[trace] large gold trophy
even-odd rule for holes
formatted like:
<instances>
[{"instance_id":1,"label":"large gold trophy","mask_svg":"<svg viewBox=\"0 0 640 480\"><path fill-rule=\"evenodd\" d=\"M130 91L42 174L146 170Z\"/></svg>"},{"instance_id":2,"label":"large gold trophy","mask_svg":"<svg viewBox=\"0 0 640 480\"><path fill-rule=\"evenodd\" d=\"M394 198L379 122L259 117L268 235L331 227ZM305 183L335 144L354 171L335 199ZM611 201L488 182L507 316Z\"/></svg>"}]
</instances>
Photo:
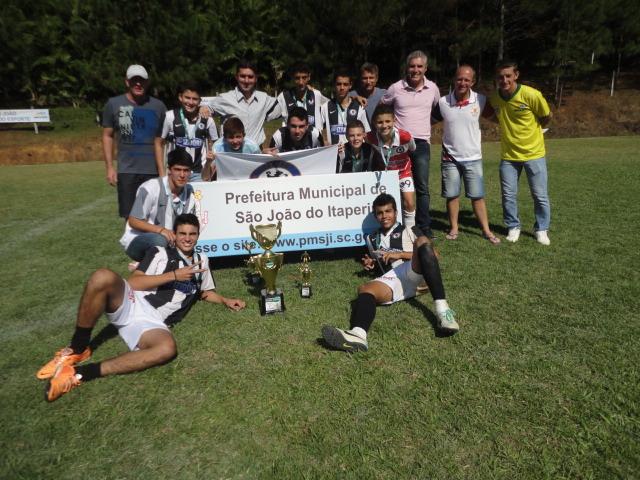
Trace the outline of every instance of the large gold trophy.
<instances>
[{"instance_id":1,"label":"large gold trophy","mask_svg":"<svg viewBox=\"0 0 640 480\"><path fill-rule=\"evenodd\" d=\"M280 220L277 225L273 224L250 226L251 237L265 250L262 254L255 256L254 265L259 272L265 283L265 288L261 290L260 310L262 315L284 312L285 308L283 291L276 287L276 279L278 270L282 267L284 254L280 253L273 253L271 249L275 244L281 234L282 224Z\"/></svg>"}]
</instances>

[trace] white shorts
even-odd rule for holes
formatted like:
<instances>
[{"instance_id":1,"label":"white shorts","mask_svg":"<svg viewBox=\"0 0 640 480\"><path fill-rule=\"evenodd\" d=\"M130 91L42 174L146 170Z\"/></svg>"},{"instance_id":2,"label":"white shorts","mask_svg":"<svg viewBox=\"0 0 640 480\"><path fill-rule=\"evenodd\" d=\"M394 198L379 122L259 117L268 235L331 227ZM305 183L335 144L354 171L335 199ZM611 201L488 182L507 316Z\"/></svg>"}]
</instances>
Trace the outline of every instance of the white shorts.
<instances>
[{"instance_id":1,"label":"white shorts","mask_svg":"<svg viewBox=\"0 0 640 480\"><path fill-rule=\"evenodd\" d=\"M130 350L137 350L139 341L142 334L149 330L156 329L169 330L163 321L158 311L149 304L144 297L144 292L136 291L131 288L128 282L124 281L125 287L123 302L119 308L113 313L106 313L108 319L118 330L119 334Z\"/></svg>"},{"instance_id":2,"label":"white shorts","mask_svg":"<svg viewBox=\"0 0 640 480\"><path fill-rule=\"evenodd\" d=\"M413 263L409 260L387 272L374 280L382 283L388 286L392 291L392 300L388 302L383 303L383 305L389 305L416 296L417 287L422 283L424 279L422 275L414 272L411 265Z\"/></svg>"},{"instance_id":3,"label":"white shorts","mask_svg":"<svg viewBox=\"0 0 640 480\"><path fill-rule=\"evenodd\" d=\"M400 191L403 192L414 192L415 190L413 179L411 176L407 176L409 177L401 178L399 179Z\"/></svg>"}]
</instances>

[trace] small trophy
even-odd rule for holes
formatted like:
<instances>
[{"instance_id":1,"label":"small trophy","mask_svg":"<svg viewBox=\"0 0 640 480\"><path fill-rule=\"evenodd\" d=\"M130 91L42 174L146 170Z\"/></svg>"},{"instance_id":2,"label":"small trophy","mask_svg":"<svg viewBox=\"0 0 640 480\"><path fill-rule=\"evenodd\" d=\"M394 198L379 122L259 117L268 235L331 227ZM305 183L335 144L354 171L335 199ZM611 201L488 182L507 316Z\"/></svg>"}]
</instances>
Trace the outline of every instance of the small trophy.
<instances>
[{"instance_id":1,"label":"small trophy","mask_svg":"<svg viewBox=\"0 0 640 480\"><path fill-rule=\"evenodd\" d=\"M252 249L256 247L255 242L244 241L243 247L247 250L249 257L245 262L246 265L249 270L247 274L247 283L252 286L255 286L259 284L261 280L260 272L257 265L259 255L252 255Z\"/></svg>"},{"instance_id":2,"label":"small trophy","mask_svg":"<svg viewBox=\"0 0 640 480\"><path fill-rule=\"evenodd\" d=\"M282 267L284 254L280 253L273 253L271 249L275 244L281 233L282 224L280 220L277 225L273 224L250 226L251 237L265 250L262 254L255 256L255 262L256 268L265 282L265 288L261 290L260 309L262 315L283 312L285 309L283 292L275 284L278 270Z\"/></svg>"},{"instance_id":3,"label":"small trophy","mask_svg":"<svg viewBox=\"0 0 640 480\"><path fill-rule=\"evenodd\" d=\"M312 294L312 289L310 281L311 279L312 270L310 266L310 258L309 253L305 251L301 258L302 261L298 268L301 274L302 282L300 288L300 293L302 298L310 298Z\"/></svg>"}]
</instances>

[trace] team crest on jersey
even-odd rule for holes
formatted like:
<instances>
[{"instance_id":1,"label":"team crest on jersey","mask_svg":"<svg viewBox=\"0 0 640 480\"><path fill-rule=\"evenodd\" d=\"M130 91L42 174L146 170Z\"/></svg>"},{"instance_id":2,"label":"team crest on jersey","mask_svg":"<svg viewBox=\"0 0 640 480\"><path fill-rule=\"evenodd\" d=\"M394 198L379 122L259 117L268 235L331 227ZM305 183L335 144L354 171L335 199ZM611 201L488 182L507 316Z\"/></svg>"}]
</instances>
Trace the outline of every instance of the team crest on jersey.
<instances>
[{"instance_id":1,"label":"team crest on jersey","mask_svg":"<svg viewBox=\"0 0 640 480\"><path fill-rule=\"evenodd\" d=\"M197 129L200 129L201 130L205 128L205 127L204 123L201 122L197 124Z\"/></svg>"},{"instance_id":2,"label":"team crest on jersey","mask_svg":"<svg viewBox=\"0 0 640 480\"><path fill-rule=\"evenodd\" d=\"M308 104L311 105L313 105L315 100L313 96L311 96L308 100Z\"/></svg>"},{"instance_id":3,"label":"team crest on jersey","mask_svg":"<svg viewBox=\"0 0 640 480\"><path fill-rule=\"evenodd\" d=\"M526 104L522 103L520 104L519 104L517 108L519 109L517 110L527 110L528 108L528 106Z\"/></svg>"},{"instance_id":4,"label":"team crest on jersey","mask_svg":"<svg viewBox=\"0 0 640 480\"><path fill-rule=\"evenodd\" d=\"M264 163L251 173L250 178L271 178L293 176L300 176L300 171L296 166L283 160L275 160Z\"/></svg>"},{"instance_id":5,"label":"team crest on jersey","mask_svg":"<svg viewBox=\"0 0 640 480\"><path fill-rule=\"evenodd\" d=\"M392 238L395 239L399 238L401 235L401 233L397 232L392 234Z\"/></svg>"},{"instance_id":6,"label":"team crest on jersey","mask_svg":"<svg viewBox=\"0 0 640 480\"><path fill-rule=\"evenodd\" d=\"M354 109L350 109L348 112L349 115L351 116L355 116L356 114L356 110Z\"/></svg>"},{"instance_id":7,"label":"team crest on jersey","mask_svg":"<svg viewBox=\"0 0 640 480\"><path fill-rule=\"evenodd\" d=\"M404 146L400 146L396 148L396 152L399 153L403 153L407 150L406 149Z\"/></svg>"},{"instance_id":8,"label":"team crest on jersey","mask_svg":"<svg viewBox=\"0 0 640 480\"><path fill-rule=\"evenodd\" d=\"M479 114L479 108L477 106L473 106L470 111L472 115L476 116L477 115Z\"/></svg>"}]
</instances>

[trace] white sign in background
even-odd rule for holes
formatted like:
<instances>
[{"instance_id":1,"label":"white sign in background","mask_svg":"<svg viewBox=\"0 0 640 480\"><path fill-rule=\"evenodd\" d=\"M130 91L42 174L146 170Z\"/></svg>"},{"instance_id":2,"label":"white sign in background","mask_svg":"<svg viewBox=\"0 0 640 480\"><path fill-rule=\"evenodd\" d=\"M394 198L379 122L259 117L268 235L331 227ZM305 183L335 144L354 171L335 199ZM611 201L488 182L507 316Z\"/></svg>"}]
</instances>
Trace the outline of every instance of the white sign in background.
<instances>
[{"instance_id":1,"label":"white sign in background","mask_svg":"<svg viewBox=\"0 0 640 480\"><path fill-rule=\"evenodd\" d=\"M242 245L246 241L252 241L249 226L254 225L282 222L282 234L273 250L277 252L349 247L364 245L364 234L376 229L379 225L371 213L371 203L381 193L392 194L400 208L400 191L397 171L315 175L222 182L193 183L196 194L198 215L201 222L201 234L196 250L201 253L216 257L248 254ZM263 250L257 246L253 253L259 253Z\"/></svg>"},{"instance_id":2,"label":"white sign in background","mask_svg":"<svg viewBox=\"0 0 640 480\"><path fill-rule=\"evenodd\" d=\"M46 122L50 122L49 109L16 109L14 110L0 110L0 123L25 123Z\"/></svg>"}]
</instances>

